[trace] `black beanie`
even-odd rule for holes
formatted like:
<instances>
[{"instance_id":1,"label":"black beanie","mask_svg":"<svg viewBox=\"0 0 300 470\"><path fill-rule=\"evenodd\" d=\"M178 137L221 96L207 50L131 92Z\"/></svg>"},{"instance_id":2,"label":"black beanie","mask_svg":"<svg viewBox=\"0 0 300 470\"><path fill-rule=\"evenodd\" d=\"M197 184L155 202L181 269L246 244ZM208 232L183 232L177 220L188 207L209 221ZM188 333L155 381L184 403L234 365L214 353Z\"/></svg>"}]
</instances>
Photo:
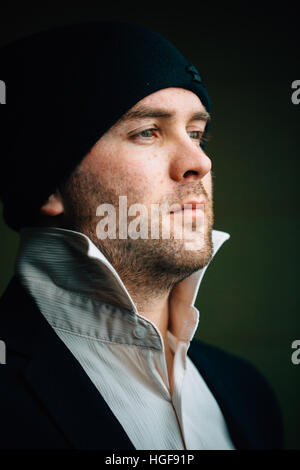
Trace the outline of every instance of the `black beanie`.
<instances>
[{"instance_id":1,"label":"black beanie","mask_svg":"<svg viewBox=\"0 0 300 470\"><path fill-rule=\"evenodd\" d=\"M103 134L140 100L158 90L170 87L181 87L196 93L209 113L210 109L209 98L198 71L178 50L173 44L159 34L139 24L118 20L104 20L61 26L20 39L0 48L0 78L6 85L6 104L0 107L0 150L1 154L0 197L3 203L3 217L8 226L17 231L22 227L31 225L41 206L56 189L61 182L65 180Z\"/></svg>"}]
</instances>

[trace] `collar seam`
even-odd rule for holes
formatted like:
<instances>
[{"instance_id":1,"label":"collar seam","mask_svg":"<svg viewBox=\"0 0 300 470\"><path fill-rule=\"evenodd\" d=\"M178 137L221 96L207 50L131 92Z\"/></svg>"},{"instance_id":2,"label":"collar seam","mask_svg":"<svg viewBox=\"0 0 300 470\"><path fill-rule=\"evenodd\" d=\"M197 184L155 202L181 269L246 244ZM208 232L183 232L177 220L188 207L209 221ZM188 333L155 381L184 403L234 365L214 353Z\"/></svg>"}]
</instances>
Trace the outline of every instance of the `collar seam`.
<instances>
[{"instance_id":1,"label":"collar seam","mask_svg":"<svg viewBox=\"0 0 300 470\"><path fill-rule=\"evenodd\" d=\"M156 351L160 351L163 349L158 349L154 347L145 345L141 345L124 343L107 339L97 338L90 336L78 333L59 327L53 326L51 323L52 328L55 330L61 331L69 334L75 336L96 341L101 343L102 342L127 346L131 346L141 348L145 348L150 349Z\"/></svg>"}]
</instances>

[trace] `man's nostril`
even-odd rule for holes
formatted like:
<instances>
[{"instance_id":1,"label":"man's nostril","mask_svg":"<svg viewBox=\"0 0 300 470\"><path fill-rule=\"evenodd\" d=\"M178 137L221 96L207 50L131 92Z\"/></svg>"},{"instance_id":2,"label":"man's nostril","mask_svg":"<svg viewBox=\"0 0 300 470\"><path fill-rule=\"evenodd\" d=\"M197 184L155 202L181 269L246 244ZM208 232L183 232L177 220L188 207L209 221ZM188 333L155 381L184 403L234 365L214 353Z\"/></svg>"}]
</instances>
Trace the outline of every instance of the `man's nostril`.
<instances>
[{"instance_id":1,"label":"man's nostril","mask_svg":"<svg viewBox=\"0 0 300 470\"><path fill-rule=\"evenodd\" d=\"M192 170L188 170L188 171L184 173L184 177L191 175L189 174L193 174L197 175L199 173L196 171Z\"/></svg>"}]
</instances>

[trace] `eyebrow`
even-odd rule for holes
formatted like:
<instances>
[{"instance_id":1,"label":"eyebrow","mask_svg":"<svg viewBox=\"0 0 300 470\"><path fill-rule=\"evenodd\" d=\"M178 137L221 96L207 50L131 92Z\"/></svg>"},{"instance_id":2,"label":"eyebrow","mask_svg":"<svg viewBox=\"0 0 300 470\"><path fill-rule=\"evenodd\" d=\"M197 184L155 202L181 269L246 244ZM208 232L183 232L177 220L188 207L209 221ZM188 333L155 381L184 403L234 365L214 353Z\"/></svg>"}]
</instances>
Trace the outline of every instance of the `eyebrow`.
<instances>
[{"instance_id":1,"label":"eyebrow","mask_svg":"<svg viewBox=\"0 0 300 470\"><path fill-rule=\"evenodd\" d=\"M145 119L146 118L165 118L169 119L175 117L176 113L175 111L166 111L165 109L157 108L152 108L141 106L134 110L130 110L125 113L119 120L120 124L128 121ZM189 121L193 121L198 120L207 122L211 119L210 115L206 110L194 112L189 116Z\"/></svg>"}]
</instances>

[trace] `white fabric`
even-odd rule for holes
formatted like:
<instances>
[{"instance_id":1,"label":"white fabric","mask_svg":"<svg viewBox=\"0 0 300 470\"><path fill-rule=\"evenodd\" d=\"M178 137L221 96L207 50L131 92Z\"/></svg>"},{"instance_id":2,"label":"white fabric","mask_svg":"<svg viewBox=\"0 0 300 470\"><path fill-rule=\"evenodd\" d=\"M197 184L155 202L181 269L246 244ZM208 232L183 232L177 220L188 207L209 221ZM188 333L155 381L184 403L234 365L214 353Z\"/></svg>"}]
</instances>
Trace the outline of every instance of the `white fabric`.
<instances>
[{"instance_id":1,"label":"white fabric","mask_svg":"<svg viewBox=\"0 0 300 470\"><path fill-rule=\"evenodd\" d=\"M193 306L207 265L177 285L170 295L170 324L167 339L174 354L174 366L173 370L174 390L171 398L168 387L168 376L162 337L155 324L138 313L136 306L114 268L87 236L78 232L56 228L27 228L20 231L20 245L15 264L15 272L21 282L33 297L42 313L58 335L82 366L124 429L136 449L159 450L234 449L220 408L197 369L187 355L188 348L198 326L200 312ZM212 230L213 256L230 235L224 232Z\"/></svg>"}]
</instances>

